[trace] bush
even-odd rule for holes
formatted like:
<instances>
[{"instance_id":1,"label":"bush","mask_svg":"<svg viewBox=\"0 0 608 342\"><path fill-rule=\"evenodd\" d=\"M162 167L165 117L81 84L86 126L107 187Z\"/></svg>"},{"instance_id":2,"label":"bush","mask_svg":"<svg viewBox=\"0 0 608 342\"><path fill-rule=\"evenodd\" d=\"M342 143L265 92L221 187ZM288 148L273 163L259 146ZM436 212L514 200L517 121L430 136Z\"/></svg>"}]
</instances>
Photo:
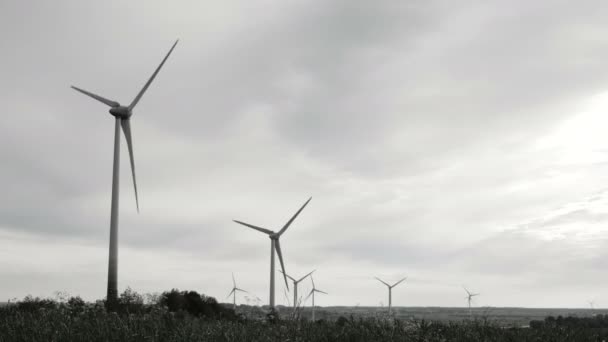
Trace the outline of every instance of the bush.
<instances>
[{"instance_id":1,"label":"bush","mask_svg":"<svg viewBox=\"0 0 608 342\"><path fill-rule=\"evenodd\" d=\"M144 303L143 296L138 293L134 291L128 286L124 292L120 294L117 304L117 312L127 314L136 313L140 313L144 312Z\"/></svg>"},{"instance_id":2,"label":"bush","mask_svg":"<svg viewBox=\"0 0 608 342\"><path fill-rule=\"evenodd\" d=\"M174 289L168 292L163 292L160 297L159 303L164 307L171 312L179 312L184 311L193 316L218 319L234 320L239 319L234 310L223 307L217 302L215 298L199 294L195 291L179 291L178 289Z\"/></svg>"},{"instance_id":3,"label":"bush","mask_svg":"<svg viewBox=\"0 0 608 342\"><path fill-rule=\"evenodd\" d=\"M58 306L56 302L50 299L42 299L38 297L32 297L30 294L23 299L23 301L17 302L17 306L18 310L25 312L33 312L38 311L42 309L53 309Z\"/></svg>"}]
</instances>

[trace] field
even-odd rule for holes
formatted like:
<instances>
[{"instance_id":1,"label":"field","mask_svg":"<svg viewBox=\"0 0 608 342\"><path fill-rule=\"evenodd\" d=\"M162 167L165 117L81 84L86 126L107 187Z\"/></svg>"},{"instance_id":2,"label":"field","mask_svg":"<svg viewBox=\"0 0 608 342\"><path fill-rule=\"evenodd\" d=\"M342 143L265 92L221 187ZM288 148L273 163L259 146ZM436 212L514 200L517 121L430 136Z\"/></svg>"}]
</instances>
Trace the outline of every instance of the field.
<instances>
[{"instance_id":1,"label":"field","mask_svg":"<svg viewBox=\"0 0 608 342\"><path fill-rule=\"evenodd\" d=\"M473 311L474 319L469 319L467 308L395 308L395 317L387 317L386 308L372 307L325 307L316 309L317 322L310 321L310 308L304 308L300 313L300 320L291 318L292 308L278 307L278 315L267 315L267 308L241 305L234 312L231 305L217 303L215 299L194 292L172 290L159 296L155 303L144 304L143 298L134 292L124 292L117 307L107 312L104 302L88 303L74 297L61 301L28 297L22 301L0 306L0 341L219 341L426 341L430 342L465 341L600 341L608 339L608 316L603 317L604 310L594 310L595 317L589 309L478 308ZM547 316L577 316L585 319L562 318L543 320ZM530 327L526 327L531 320L538 320Z\"/></svg>"},{"instance_id":2,"label":"field","mask_svg":"<svg viewBox=\"0 0 608 342\"><path fill-rule=\"evenodd\" d=\"M482 307L484 308L472 308L472 314L474 319L487 319L504 326L515 326L520 327L527 326L531 320L542 320L548 316L565 316L588 317L600 314L608 314L608 310L600 309L596 309L592 310L588 309L550 308ZM468 308L434 307L393 307L394 318L404 320L422 320L446 322L453 322L466 320L470 320ZM318 320L320 318L325 319L334 320L341 316L349 317L351 314L356 317L374 317L386 313L387 308L381 307L317 307L315 315ZM303 316L310 317L310 308L304 308L304 312ZM288 311L288 308L282 309Z\"/></svg>"}]
</instances>

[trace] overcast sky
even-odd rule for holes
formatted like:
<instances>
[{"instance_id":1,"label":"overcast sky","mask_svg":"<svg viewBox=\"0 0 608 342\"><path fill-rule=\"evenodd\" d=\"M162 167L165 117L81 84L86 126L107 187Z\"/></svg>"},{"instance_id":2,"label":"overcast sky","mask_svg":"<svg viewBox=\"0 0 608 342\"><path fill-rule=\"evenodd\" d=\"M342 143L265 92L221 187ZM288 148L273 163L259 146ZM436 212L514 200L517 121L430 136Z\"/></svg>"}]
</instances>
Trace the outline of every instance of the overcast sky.
<instances>
[{"instance_id":1,"label":"overcast sky","mask_svg":"<svg viewBox=\"0 0 608 342\"><path fill-rule=\"evenodd\" d=\"M177 37L179 44L135 110L132 123L141 212L137 215L124 138L121 158L119 292L128 286L143 293L175 288L196 290L225 301L234 271L238 285L268 302L269 240L263 234L231 222L236 219L278 230L311 195L313 199L281 239L288 274L298 277L316 268L315 284L330 295L317 297L317 305L387 305L387 290L374 276L392 283L407 275L409 279L393 291L394 306L465 306L463 285L480 294L474 306L584 307L593 299L598 307L608 307L608 134L608 26L606 1L410 1L157 1L5 0L0 2L0 99L3 113L0 118L0 301L27 295L50 296L59 290L91 300L106 296L114 121L106 106L68 88L72 84L125 104L130 103ZM285 303L281 285L276 300ZM311 287L306 281L300 293Z\"/></svg>"}]
</instances>

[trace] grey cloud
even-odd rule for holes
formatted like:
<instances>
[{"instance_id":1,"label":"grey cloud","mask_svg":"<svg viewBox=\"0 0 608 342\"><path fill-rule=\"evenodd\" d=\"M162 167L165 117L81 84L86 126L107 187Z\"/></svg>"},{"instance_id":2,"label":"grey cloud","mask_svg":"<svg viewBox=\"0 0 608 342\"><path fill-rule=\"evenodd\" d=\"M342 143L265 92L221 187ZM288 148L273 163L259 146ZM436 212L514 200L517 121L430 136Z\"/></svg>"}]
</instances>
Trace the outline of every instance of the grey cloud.
<instances>
[{"instance_id":1,"label":"grey cloud","mask_svg":"<svg viewBox=\"0 0 608 342\"><path fill-rule=\"evenodd\" d=\"M267 4L122 3L115 1L93 4L67 0L56 3L4 1L0 6L0 36L5 45L0 94L5 115L0 116L0 155L3 161L0 224L3 231L26 232L45 238L77 238L99 246L106 246L110 194L113 122L104 107L70 90L71 83L126 103L131 100L176 37L183 39L139 106L133 121L136 162L142 197L142 214L136 217L128 170L122 169L121 245L160 255L178 250L197 260L224 259L239 266L240 259L267 261L267 240L232 226L232 218L250 219L261 224L279 225L311 194L314 200L284 239L288 268L319 265L353 268L360 263L395 273L401 268L444 272L452 278L474 275L481 279L521 279L533 273L552 272L556 276L532 276L537 285L566 278L563 265L578 269L583 280L603 265L602 256L589 258L589 246L568 241L542 241L523 232L499 232L506 228L550 229L565 223L604 222L606 216L581 208L547 219L537 219L559 204L575 202L605 185L605 163L560 165L560 150L536 150L533 143L579 110L581 102L605 89L608 79L604 65L608 51L600 42L606 31L606 7L600 2L466 2L354 2L350 1ZM24 282L44 276L23 275Z\"/></svg>"}]
</instances>

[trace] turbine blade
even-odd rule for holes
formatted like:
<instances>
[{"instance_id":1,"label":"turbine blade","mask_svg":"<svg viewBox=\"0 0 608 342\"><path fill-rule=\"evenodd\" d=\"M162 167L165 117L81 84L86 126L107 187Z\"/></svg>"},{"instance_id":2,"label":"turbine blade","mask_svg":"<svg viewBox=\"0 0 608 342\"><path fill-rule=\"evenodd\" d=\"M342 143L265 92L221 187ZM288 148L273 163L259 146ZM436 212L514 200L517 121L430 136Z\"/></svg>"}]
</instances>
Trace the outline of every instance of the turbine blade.
<instances>
[{"instance_id":1,"label":"turbine blade","mask_svg":"<svg viewBox=\"0 0 608 342\"><path fill-rule=\"evenodd\" d=\"M172 52L179 40L176 40L175 42L169 51L160 64L154 72L150 78L138 94L129 106L129 109L132 110L137 104L150 85L169 56Z\"/></svg>"},{"instance_id":2,"label":"turbine blade","mask_svg":"<svg viewBox=\"0 0 608 342\"><path fill-rule=\"evenodd\" d=\"M304 300L305 303L307 299L308 300L309 297L314 293L314 288L313 291L312 289L308 295Z\"/></svg>"},{"instance_id":3,"label":"turbine blade","mask_svg":"<svg viewBox=\"0 0 608 342\"><path fill-rule=\"evenodd\" d=\"M328 294L328 293L321 290L315 289L316 292L319 292L324 294Z\"/></svg>"},{"instance_id":4,"label":"turbine blade","mask_svg":"<svg viewBox=\"0 0 608 342\"><path fill-rule=\"evenodd\" d=\"M390 285L379 278L377 277L373 277L384 284L389 287L390 287Z\"/></svg>"},{"instance_id":5,"label":"turbine blade","mask_svg":"<svg viewBox=\"0 0 608 342\"><path fill-rule=\"evenodd\" d=\"M408 278L406 277L402 279L390 287L394 287L396 286Z\"/></svg>"},{"instance_id":6,"label":"turbine blade","mask_svg":"<svg viewBox=\"0 0 608 342\"><path fill-rule=\"evenodd\" d=\"M275 242L275 249L276 249L283 272L285 284L288 290L289 288L285 270L284 263L281 250L279 239L276 239Z\"/></svg>"},{"instance_id":7,"label":"turbine blade","mask_svg":"<svg viewBox=\"0 0 608 342\"><path fill-rule=\"evenodd\" d=\"M310 278L313 286L313 291L315 288L314 277L313 279L312 275Z\"/></svg>"},{"instance_id":8,"label":"turbine blade","mask_svg":"<svg viewBox=\"0 0 608 342\"><path fill-rule=\"evenodd\" d=\"M466 287L463 286L463 288L467 293L469 296L471 294Z\"/></svg>"},{"instance_id":9,"label":"turbine blade","mask_svg":"<svg viewBox=\"0 0 608 342\"><path fill-rule=\"evenodd\" d=\"M121 119L121 124L126 140L128 148L132 173L133 182L134 186L137 211L139 213L138 195L136 179L135 170L133 150L130 123L130 119Z\"/></svg>"},{"instance_id":10,"label":"turbine blade","mask_svg":"<svg viewBox=\"0 0 608 342\"><path fill-rule=\"evenodd\" d=\"M110 100L107 99L100 96L87 91L74 86L71 86L71 88L82 93L95 99L111 107L117 107L121 105L117 102Z\"/></svg>"},{"instance_id":11,"label":"turbine blade","mask_svg":"<svg viewBox=\"0 0 608 342\"><path fill-rule=\"evenodd\" d=\"M314 270L312 271L301 278L297 281L299 283L300 282L310 275L317 270Z\"/></svg>"},{"instance_id":12,"label":"turbine blade","mask_svg":"<svg viewBox=\"0 0 608 342\"><path fill-rule=\"evenodd\" d=\"M236 288L234 289L237 291L242 291L240 292L250 293L247 291L242 289Z\"/></svg>"},{"instance_id":13,"label":"turbine blade","mask_svg":"<svg viewBox=\"0 0 608 342\"><path fill-rule=\"evenodd\" d=\"M273 234L274 232L270 230L256 226L243 222L236 220L232 220L235 222L248 227L259 231L269 235Z\"/></svg>"},{"instance_id":14,"label":"turbine blade","mask_svg":"<svg viewBox=\"0 0 608 342\"><path fill-rule=\"evenodd\" d=\"M226 298L228 298L235 292L235 288L233 288L231 292L230 292Z\"/></svg>"},{"instance_id":15,"label":"turbine blade","mask_svg":"<svg viewBox=\"0 0 608 342\"><path fill-rule=\"evenodd\" d=\"M309 203L312 198L311 196L302 206L294 215L284 226L279 232L278 234L279 236L282 235L291 224L304 208Z\"/></svg>"},{"instance_id":16,"label":"turbine blade","mask_svg":"<svg viewBox=\"0 0 608 342\"><path fill-rule=\"evenodd\" d=\"M233 283L234 288L236 288L236 284L234 276L234 273L232 273L232 277Z\"/></svg>"},{"instance_id":17,"label":"turbine blade","mask_svg":"<svg viewBox=\"0 0 608 342\"><path fill-rule=\"evenodd\" d=\"M294 279L294 278L287 274L283 273L283 271L281 270L278 271L281 273L282 273L290 279L295 282L297 281Z\"/></svg>"}]
</instances>

